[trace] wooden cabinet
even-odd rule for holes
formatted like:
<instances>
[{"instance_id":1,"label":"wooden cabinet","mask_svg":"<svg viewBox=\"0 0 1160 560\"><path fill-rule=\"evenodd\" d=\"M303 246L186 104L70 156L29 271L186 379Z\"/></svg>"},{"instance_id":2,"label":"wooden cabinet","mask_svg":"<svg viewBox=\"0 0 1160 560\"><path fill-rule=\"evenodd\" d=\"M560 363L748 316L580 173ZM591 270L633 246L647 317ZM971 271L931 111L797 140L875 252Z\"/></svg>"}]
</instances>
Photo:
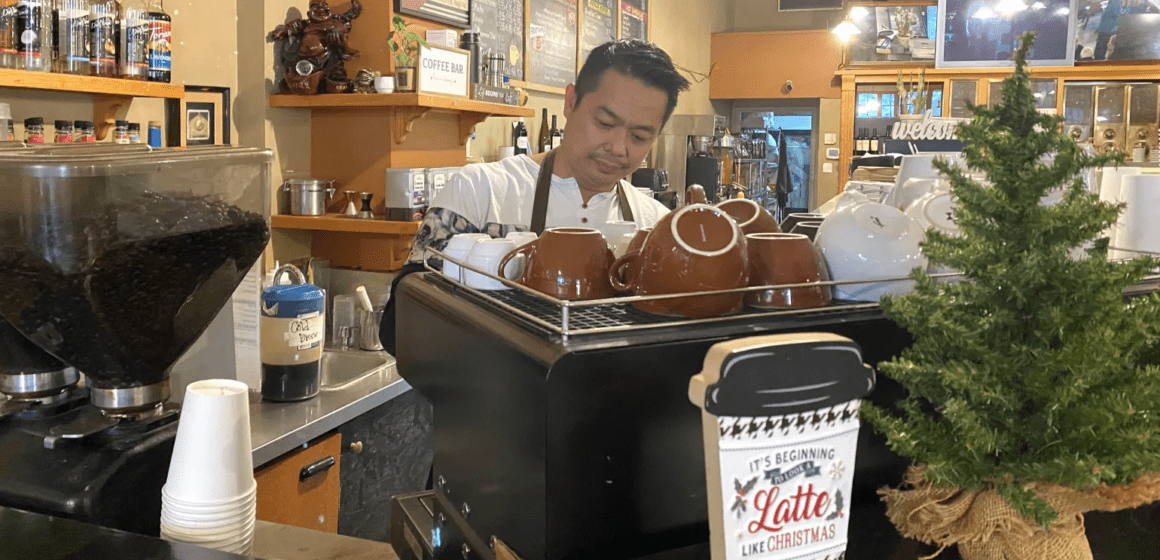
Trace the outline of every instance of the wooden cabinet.
<instances>
[{"instance_id":1,"label":"wooden cabinet","mask_svg":"<svg viewBox=\"0 0 1160 560\"><path fill-rule=\"evenodd\" d=\"M752 32L717 33L711 36L711 70L710 99L769 99L838 98L841 92L832 74L822 69L837 68L841 61L841 44L829 30ZM792 89L785 88L787 81L792 82Z\"/></svg>"},{"instance_id":2,"label":"wooden cabinet","mask_svg":"<svg viewBox=\"0 0 1160 560\"><path fill-rule=\"evenodd\" d=\"M257 482L257 518L261 520L333 533L337 533L340 502L340 486L341 436L335 433L309 443L306 448L300 448L259 469L255 474Z\"/></svg>"}]
</instances>

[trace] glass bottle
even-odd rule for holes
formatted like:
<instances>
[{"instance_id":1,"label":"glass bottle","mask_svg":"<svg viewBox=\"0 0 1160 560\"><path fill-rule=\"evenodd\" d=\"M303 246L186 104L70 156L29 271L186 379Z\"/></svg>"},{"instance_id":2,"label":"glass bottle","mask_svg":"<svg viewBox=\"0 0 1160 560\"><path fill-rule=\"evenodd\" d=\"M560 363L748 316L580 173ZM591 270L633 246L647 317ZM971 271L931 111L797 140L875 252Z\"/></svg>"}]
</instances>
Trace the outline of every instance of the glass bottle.
<instances>
[{"instance_id":1,"label":"glass bottle","mask_svg":"<svg viewBox=\"0 0 1160 560\"><path fill-rule=\"evenodd\" d=\"M117 6L115 0L94 0L90 1L89 22L90 70L93 76L114 77L118 76L117 65L117 39L116 35L117 15Z\"/></svg>"},{"instance_id":2,"label":"glass bottle","mask_svg":"<svg viewBox=\"0 0 1160 560\"><path fill-rule=\"evenodd\" d=\"M547 109L543 107L538 140L540 153L546 152L551 149L550 144L551 140L548 113Z\"/></svg>"},{"instance_id":3,"label":"glass bottle","mask_svg":"<svg viewBox=\"0 0 1160 560\"><path fill-rule=\"evenodd\" d=\"M148 121L148 144L154 148L162 148L162 125L160 121Z\"/></svg>"},{"instance_id":4,"label":"glass bottle","mask_svg":"<svg viewBox=\"0 0 1160 560\"><path fill-rule=\"evenodd\" d=\"M25 134L25 143L32 144L45 144L43 124L43 118L39 117L31 117L24 120Z\"/></svg>"},{"instance_id":5,"label":"glass bottle","mask_svg":"<svg viewBox=\"0 0 1160 560\"><path fill-rule=\"evenodd\" d=\"M52 26L52 10L47 0L18 0L14 17L13 36L16 47L16 68L33 71L47 71L51 69L52 38L50 33Z\"/></svg>"},{"instance_id":6,"label":"glass bottle","mask_svg":"<svg viewBox=\"0 0 1160 560\"><path fill-rule=\"evenodd\" d=\"M74 122L74 141L80 143L96 143L97 141L95 134L94 122L79 120Z\"/></svg>"},{"instance_id":7,"label":"glass bottle","mask_svg":"<svg viewBox=\"0 0 1160 560\"><path fill-rule=\"evenodd\" d=\"M56 72L86 75L90 74L89 29L90 9L88 0L56 0L55 40L56 64Z\"/></svg>"},{"instance_id":8,"label":"glass bottle","mask_svg":"<svg viewBox=\"0 0 1160 560\"><path fill-rule=\"evenodd\" d=\"M550 145L552 149L559 147L563 135L561 130L557 127L557 115L552 115L550 133Z\"/></svg>"},{"instance_id":9,"label":"glass bottle","mask_svg":"<svg viewBox=\"0 0 1160 560\"><path fill-rule=\"evenodd\" d=\"M54 123L54 143L74 143L74 127L72 121L64 120L56 120Z\"/></svg>"},{"instance_id":10,"label":"glass bottle","mask_svg":"<svg viewBox=\"0 0 1160 560\"><path fill-rule=\"evenodd\" d=\"M147 79L148 67L148 62L146 58L146 46L149 34L148 6L144 0L123 0L119 13L118 70L120 78L143 80Z\"/></svg>"},{"instance_id":11,"label":"glass bottle","mask_svg":"<svg viewBox=\"0 0 1160 560\"><path fill-rule=\"evenodd\" d=\"M164 10L162 0L150 0L148 9L149 35L146 43L145 54L147 62L147 77L149 81L169 83L171 79L171 73L172 23L171 18Z\"/></svg>"},{"instance_id":12,"label":"glass bottle","mask_svg":"<svg viewBox=\"0 0 1160 560\"><path fill-rule=\"evenodd\" d=\"M16 46L14 34L16 7L17 0L0 0L0 67L5 68L15 68L16 64Z\"/></svg>"},{"instance_id":13,"label":"glass bottle","mask_svg":"<svg viewBox=\"0 0 1160 560\"><path fill-rule=\"evenodd\" d=\"M133 144L138 144L142 143L141 134L141 128L140 123L133 122L128 124L127 130L128 138L128 143Z\"/></svg>"},{"instance_id":14,"label":"glass bottle","mask_svg":"<svg viewBox=\"0 0 1160 560\"><path fill-rule=\"evenodd\" d=\"M118 144L130 144L129 135L129 125L128 121L120 120L116 120L113 137L113 143Z\"/></svg>"}]
</instances>

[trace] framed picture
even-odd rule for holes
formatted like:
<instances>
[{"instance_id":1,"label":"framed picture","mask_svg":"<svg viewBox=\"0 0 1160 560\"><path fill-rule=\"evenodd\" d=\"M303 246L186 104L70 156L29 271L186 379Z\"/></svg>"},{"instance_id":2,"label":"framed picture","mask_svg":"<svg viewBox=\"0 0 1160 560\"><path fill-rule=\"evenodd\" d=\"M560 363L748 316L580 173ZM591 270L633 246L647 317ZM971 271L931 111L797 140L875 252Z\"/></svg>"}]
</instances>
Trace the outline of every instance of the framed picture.
<instances>
[{"instance_id":1,"label":"framed picture","mask_svg":"<svg viewBox=\"0 0 1160 560\"><path fill-rule=\"evenodd\" d=\"M420 46L417 61L415 81L417 91L421 93L431 93L461 97L468 97L468 74L470 53L466 50L433 44L426 46Z\"/></svg>"},{"instance_id":2,"label":"framed picture","mask_svg":"<svg viewBox=\"0 0 1160 560\"><path fill-rule=\"evenodd\" d=\"M1036 32L1036 40L1028 55L1028 66L1071 66L1074 62L1074 47L1076 27L1076 4L1078 0L944 0L939 0L937 37L936 68L972 67L1013 67L1011 58L1017 46L1018 38L1026 32Z\"/></svg>"},{"instance_id":3,"label":"framed picture","mask_svg":"<svg viewBox=\"0 0 1160 560\"><path fill-rule=\"evenodd\" d=\"M1080 62L1111 60L1147 60L1160 59L1160 12L1160 8L1147 0L1078 0L1075 46L1075 61Z\"/></svg>"},{"instance_id":4,"label":"framed picture","mask_svg":"<svg viewBox=\"0 0 1160 560\"><path fill-rule=\"evenodd\" d=\"M208 86L186 86L183 99L171 99L166 101L167 136L166 146L230 145L231 141L231 132L230 89L226 87Z\"/></svg>"},{"instance_id":5,"label":"framed picture","mask_svg":"<svg viewBox=\"0 0 1160 560\"><path fill-rule=\"evenodd\" d=\"M934 62L936 49L935 36L938 8L932 3L885 3L877 2L873 4L852 4L849 10L850 18L861 32L854 36L847 46L848 52L847 60L849 65L891 63Z\"/></svg>"},{"instance_id":6,"label":"framed picture","mask_svg":"<svg viewBox=\"0 0 1160 560\"><path fill-rule=\"evenodd\" d=\"M840 10L843 6L843 0L778 0L778 11L800 11L823 10Z\"/></svg>"},{"instance_id":7,"label":"framed picture","mask_svg":"<svg viewBox=\"0 0 1160 560\"><path fill-rule=\"evenodd\" d=\"M410 15L464 29L469 28L470 18L470 0L394 0L395 12Z\"/></svg>"}]
</instances>

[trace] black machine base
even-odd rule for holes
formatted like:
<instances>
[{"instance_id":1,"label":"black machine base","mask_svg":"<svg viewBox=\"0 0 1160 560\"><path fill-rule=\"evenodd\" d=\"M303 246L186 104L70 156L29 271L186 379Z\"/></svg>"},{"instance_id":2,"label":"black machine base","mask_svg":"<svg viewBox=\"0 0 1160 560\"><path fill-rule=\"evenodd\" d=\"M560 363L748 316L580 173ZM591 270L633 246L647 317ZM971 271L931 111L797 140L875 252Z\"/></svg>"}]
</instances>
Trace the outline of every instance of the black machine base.
<instances>
[{"instance_id":1,"label":"black machine base","mask_svg":"<svg viewBox=\"0 0 1160 560\"><path fill-rule=\"evenodd\" d=\"M159 535L161 490L167 475L177 429L177 407L169 404L148 418L115 420L106 418L93 406L74 406L70 404L48 410L30 410L0 421L0 505L94 524L150 536ZM108 426L101 430L90 432L78 428L97 425Z\"/></svg>"}]
</instances>

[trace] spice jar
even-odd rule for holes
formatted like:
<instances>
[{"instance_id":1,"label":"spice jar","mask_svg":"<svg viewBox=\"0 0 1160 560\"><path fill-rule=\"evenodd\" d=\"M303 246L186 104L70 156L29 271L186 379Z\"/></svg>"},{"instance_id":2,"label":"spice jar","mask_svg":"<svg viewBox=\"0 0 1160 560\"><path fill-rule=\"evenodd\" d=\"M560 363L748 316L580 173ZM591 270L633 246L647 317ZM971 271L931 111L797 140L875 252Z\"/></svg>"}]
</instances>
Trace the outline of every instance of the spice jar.
<instances>
[{"instance_id":1,"label":"spice jar","mask_svg":"<svg viewBox=\"0 0 1160 560\"><path fill-rule=\"evenodd\" d=\"M128 121L122 120L116 120L114 129L113 142L116 144L130 144L129 133L129 125Z\"/></svg>"},{"instance_id":2,"label":"spice jar","mask_svg":"<svg viewBox=\"0 0 1160 560\"><path fill-rule=\"evenodd\" d=\"M74 122L74 138L75 142L84 143L96 143L97 141L95 134L94 122L79 120Z\"/></svg>"},{"instance_id":3,"label":"spice jar","mask_svg":"<svg viewBox=\"0 0 1160 560\"><path fill-rule=\"evenodd\" d=\"M56 120L54 123L55 132L54 137L54 143L74 143L74 131L73 122L66 120Z\"/></svg>"},{"instance_id":4,"label":"spice jar","mask_svg":"<svg viewBox=\"0 0 1160 560\"><path fill-rule=\"evenodd\" d=\"M148 144L154 148L162 148L162 140L161 121L148 121Z\"/></svg>"},{"instance_id":5,"label":"spice jar","mask_svg":"<svg viewBox=\"0 0 1160 560\"><path fill-rule=\"evenodd\" d=\"M25 142L31 144L41 144L45 143L43 124L43 118L39 117L31 117L24 120L25 132Z\"/></svg>"},{"instance_id":6,"label":"spice jar","mask_svg":"<svg viewBox=\"0 0 1160 560\"><path fill-rule=\"evenodd\" d=\"M137 144L142 143L141 135L140 130L140 123L128 123L128 135L130 144Z\"/></svg>"}]
</instances>

